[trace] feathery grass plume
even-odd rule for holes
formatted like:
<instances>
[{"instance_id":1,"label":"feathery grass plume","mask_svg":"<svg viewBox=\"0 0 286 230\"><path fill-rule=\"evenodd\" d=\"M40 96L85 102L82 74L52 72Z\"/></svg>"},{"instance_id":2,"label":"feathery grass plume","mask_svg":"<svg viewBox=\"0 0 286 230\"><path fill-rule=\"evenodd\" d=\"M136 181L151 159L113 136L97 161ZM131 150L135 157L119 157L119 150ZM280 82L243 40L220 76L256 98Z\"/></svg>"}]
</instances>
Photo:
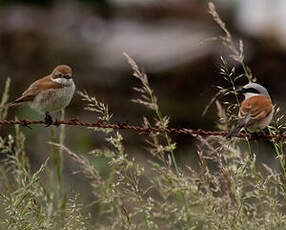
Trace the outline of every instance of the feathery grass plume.
<instances>
[{"instance_id":1,"label":"feathery grass plume","mask_svg":"<svg viewBox=\"0 0 286 230\"><path fill-rule=\"evenodd\" d=\"M122 209L123 203L128 201L134 203L135 210L132 212L132 216L136 216L143 215L144 222L148 229L156 229L156 225L150 212L150 206L152 203L146 203L144 197L146 193L146 190L142 190L139 184L140 178L144 170L143 168L135 164L134 160L127 160L126 155L123 151L121 144L122 137L117 134L117 137L112 138L111 142L117 150L117 154L113 154L109 164L111 168L109 177L104 180L100 177L98 171L94 165L90 164L89 160L81 156L79 156L64 146L56 143L50 143L63 150L76 162L80 164L82 168L82 172L90 180L94 195L97 197L93 205L99 205L98 222L97 224L109 222L112 227L110 229L117 229L126 219L126 210ZM129 225L134 227L134 223ZM135 208L140 206L140 209ZM129 216L129 222L131 221Z\"/></svg>"},{"instance_id":2,"label":"feathery grass plume","mask_svg":"<svg viewBox=\"0 0 286 230\"><path fill-rule=\"evenodd\" d=\"M205 195L211 199L216 199L208 203L216 202L216 206L211 209L207 209L205 214L210 217L206 223L206 228L210 228L214 229L220 226L232 226L233 229L267 229L270 225L274 229L280 229L282 225L286 220L282 205L286 197L283 186L277 181L282 181L278 174L269 169L265 178L253 167L256 167L246 153L242 154L239 148L234 148L230 145L226 145L224 138L213 137L207 138L198 137L201 144L199 153L201 164L201 169L207 180L200 179L202 184L207 183L209 187L206 191L211 190L212 194ZM217 167L211 169L207 166L213 162ZM218 219L213 219L214 212ZM269 216L274 219L269 220Z\"/></svg>"},{"instance_id":3,"label":"feathery grass plume","mask_svg":"<svg viewBox=\"0 0 286 230\"><path fill-rule=\"evenodd\" d=\"M55 212L50 213L51 209L50 208L51 203L48 201L48 197L44 189L40 183L41 176L46 170L48 160L34 173L31 172L30 165L27 157L26 157L24 144L25 138L17 125L16 127L15 138L10 134L6 140L0 139L0 145L1 153L6 155L0 166L2 187L1 185L0 199L1 209L0 213L1 217L0 224L1 229L56 229L56 222L54 216Z\"/></svg>"},{"instance_id":4,"label":"feathery grass plume","mask_svg":"<svg viewBox=\"0 0 286 230\"><path fill-rule=\"evenodd\" d=\"M237 80L244 76L242 75L236 75L236 71L235 67L230 67L226 60L222 57L221 56L220 74L223 78L230 86L231 87L226 88L219 86L217 86L217 87L221 93L222 96L227 96L230 94L234 94L235 98L235 103L227 101L223 101L223 105L226 107L225 110L228 120L229 123L231 123L236 120L237 120L237 115L236 115L240 105L239 99L235 91L237 87L236 84Z\"/></svg>"},{"instance_id":5,"label":"feathery grass plume","mask_svg":"<svg viewBox=\"0 0 286 230\"><path fill-rule=\"evenodd\" d=\"M82 101L84 101L88 102L87 106L83 108L86 109L84 110L95 112L100 115L99 118L99 119L104 121L109 122L112 117L112 114L109 113L108 105L106 105L103 103L99 101L94 97L89 96L87 92L88 91L82 90L84 91L78 91L78 94L82 97Z\"/></svg>"},{"instance_id":6,"label":"feathery grass plume","mask_svg":"<svg viewBox=\"0 0 286 230\"><path fill-rule=\"evenodd\" d=\"M150 209L152 202L147 203L144 197L147 190L140 185L141 178L144 172L144 168L135 163L135 159L129 159L122 144L123 138L120 133L111 129L111 132L106 132L106 141L112 145L112 148L97 149L89 153L89 158L79 156L64 146L56 143L51 144L55 146L67 153L73 160L81 165L82 170L80 171L89 179L95 199L91 204L98 209L97 218L98 222L96 226L100 227L102 223L110 223L110 229L116 229L124 223L126 222L126 212L122 208L123 202L132 202L135 207L140 207L140 209L133 209L128 216L131 222L131 217L143 219L144 224L147 229L156 229L156 225L151 214ZM89 104L87 108L89 110L100 114L102 121L109 122L111 118L106 105L97 101L94 97L90 97L85 91L80 93ZM108 161L109 174L103 178L102 178L97 165L91 163L89 159L93 157L98 157L100 156L106 158ZM94 129L95 132L102 131L99 129ZM129 225L134 227L134 224Z\"/></svg>"},{"instance_id":7,"label":"feathery grass plume","mask_svg":"<svg viewBox=\"0 0 286 230\"><path fill-rule=\"evenodd\" d=\"M4 222L8 229L40 229L46 226L53 227L53 218L46 218L48 213L43 209L44 205L40 208L38 203L45 195L39 183L40 176L46 168L47 160L40 168L38 171L33 174L27 174L26 177L22 178L21 182L15 190L11 193L1 194L0 196L2 201L5 208L5 218ZM17 166L18 162L14 162Z\"/></svg>"},{"instance_id":8,"label":"feathery grass plume","mask_svg":"<svg viewBox=\"0 0 286 230\"><path fill-rule=\"evenodd\" d=\"M169 116L163 116L159 108L157 97L154 95L153 91L149 85L149 83L147 75L144 71L139 69L138 65L136 63L128 54L124 52L123 54L132 68L133 70L133 76L140 80L142 84L142 88L132 88L141 94L139 98L131 100L134 102L141 104L154 111L156 115L155 120L155 125L160 128L164 129L168 128L169 120ZM180 172L174 155L174 151L176 147L176 144L172 142L172 141L168 134L166 133L163 134L167 143L163 145L164 144L158 145L158 139L154 137L161 135L152 133L151 138L152 136L151 142L152 149L156 148L158 153L160 154L159 158L164 159L164 153L170 153L171 159L172 164L173 164L177 174L179 176ZM144 118L145 124L149 124L148 118ZM168 164L165 160L164 161L165 165L170 165L170 160ZM154 153L153 149L150 151Z\"/></svg>"},{"instance_id":9,"label":"feathery grass plume","mask_svg":"<svg viewBox=\"0 0 286 230\"><path fill-rule=\"evenodd\" d=\"M223 98L231 94L233 94L235 98L235 103L226 101L223 101L223 103L226 107L225 112L226 110L227 119L229 123L230 123L237 119L237 117L233 111L239 110L238 109L240 105L239 99L236 93L235 92L237 88L237 81L241 78L245 76L242 74L237 75L235 67L231 67L230 65L224 57L220 57L220 61L221 61L219 68L219 72L220 76L224 79L229 86L230 87L220 86L216 86L216 87L218 91L215 95L210 101L205 108L202 114L202 116L204 116L210 107L219 97Z\"/></svg>"},{"instance_id":10,"label":"feathery grass plume","mask_svg":"<svg viewBox=\"0 0 286 230\"><path fill-rule=\"evenodd\" d=\"M65 224L63 228L63 230L88 230L87 220L88 218L84 216L83 216L82 212L83 206L80 202L79 199L79 194L75 194L75 195L69 198L67 202L67 205L65 214L65 218L64 222Z\"/></svg>"},{"instance_id":11,"label":"feathery grass plume","mask_svg":"<svg viewBox=\"0 0 286 230\"><path fill-rule=\"evenodd\" d=\"M154 110L157 114L159 111L158 105L157 101L158 101L156 96L154 94L152 89L150 88L148 79L146 73L142 70L140 70L138 66L134 60L126 53L123 53L134 72L133 71L133 76L140 80L143 86L141 87L143 88L138 88L134 87L133 89L138 92L141 93L141 98L131 100L133 101L133 102L145 105L147 107L152 110ZM164 126L161 128L165 128Z\"/></svg>"},{"instance_id":12,"label":"feathery grass plume","mask_svg":"<svg viewBox=\"0 0 286 230\"><path fill-rule=\"evenodd\" d=\"M240 78L244 77L244 74L237 74L236 72L236 68L230 65L224 57L220 57L220 61L221 61L219 68L219 72L220 76L224 79L229 86L230 87L221 86L217 86L215 87L219 90L216 94L210 101L206 107L203 113L203 115L206 113L212 103L216 101L218 97L225 97L231 94L233 94L235 98L235 103L227 101L223 101L223 103L226 107L226 109L225 109L229 122L233 122L232 121L237 119L237 117L233 111L239 110L238 109L240 105L239 99L236 93L235 92L237 88L237 82Z\"/></svg>"},{"instance_id":13,"label":"feathery grass plume","mask_svg":"<svg viewBox=\"0 0 286 230\"><path fill-rule=\"evenodd\" d=\"M245 63L244 59L243 48L243 43L240 39L239 44L239 48L237 48L234 42L231 34L226 27L225 23L221 18L217 12L215 6L211 1L208 5L209 9L209 13L217 24L224 32L226 36L220 36L218 37L222 42L231 52L230 57L237 62L243 67L244 73L237 75L235 67L231 67L228 63L225 58L221 57L220 73L227 82L231 84L229 88L219 86L217 87L219 91L211 100L205 109L203 115L205 114L207 110L210 106L215 100L219 96L225 96L231 93L235 95L236 103L234 103L227 101L222 102L226 107L225 111L227 115L228 121L229 124L233 123L237 118L235 111L239 109L240 103L238 97L235 93L236 87L236 81L240 78L246 76L249 82L254 82L257 80L253 76L250 69ZM251 156L253 155L250 143L246 137L247 146L248 144L249 153Z\"/></svg>"},{"instance_id":14,"label":"feathery grass plume","mask_svg":"<svg viewBox=\"0 0 286 230\"><path fill-rule=\"evenodd\" d=\"M82 101L84 101L88 103L87 106L84 107L84 109L88 111L95 112L98 114L98 119L103 121L104 122L109 123L113 115L110 112L109 114L109 110L108 105L105 105L104 103L97 100L96 97L92 97L88 95L87 91L83 90L84 91L78 91L77 93L82 97ZM96 128L90 128L93 129L95 131L101 131L107 134L113 131L111 130L113 129L106 129L98 128L94 127Z\"/></svg>"},{"instance_id":15,"label":"feathery grass plume","mask_svg":"<svg viewBox=\"0 0 286 230\"><path fill-rule=\"evenodd\" d=\"M100 180L101 178L98 172L94 166L90 164L89 160L86 158L82 156L79 156L63 145L61 144L50 142L48 143L57 147L68 154L73 160L81 165L82 171L78 171L84 174L89 178Z\"/></svg>"},{"instance_id":16,"label":"feathery grass plume","mask_svg":"<svg viewBox=\"0 0 286 230\"><path fill-rule=\"evenodd\" d=\"M231 52L230 57L234 60L241 64L242 68L243 66L245 76L248 78L249 82L255 82L256 80L253 76L250 69L248 67L245 63L244 61L243 48L243 44L242 40L239 40L239 45L238 49L234 42L231 34L226 27L225 23L221 18L217 12L215 6L213 2L209 2L208 5L209 9L209 13L220 28L224 31L225 35L226 36L220 36L218 37L222 42Z\"/></svg>"},{"instance_id":17,"label":"feathery grass plume","mask_svg":"<svg viewBox=\"0 0 286 230\"><path fill-rule=\"evenodd\" d=\"M0 191L0 229L29 229L33 230L40 229L60 229L65 225L64 221L61 217L66 213L65 206L59 207L54 204L55 199L59 203L64 204L62 200L57 199L59 191L62 191L63 187L58 191L56 187L59 185L56 183L46 187L42 183L44 180L41 175L45 173L45 176L53 177L55 173L47 169L48 158L35 173L33 173L27 156L25 150L25 136L20 130L19 124L15 128L15 135L9 135L5 138L0 137L0 153L3 155L0 157L5 159L1 160L0 169L1 182Z\"/></svg>"},{"instance_id":18,"label":"feathery grass plume","mask_svg":"<svg viewBox=\"0 0 286 230\"><path fill-rule=\"evenodd\" d=\"M274 117L272 122L271 125L268 126L268 132L271 134L269 135L274 135L285 134L286 130L286 125L285 114L281 114L280 107L276 106L275 105L274 112ZM284 139L276 140L272 139L271 141L272 141L275 151L277 159L279 160L282 171L285 179L286 179L286 163L285 146L286 142ZM286 190L286 185L284 182L284 184Z\"/></svg>"},{"instance_id":19,"label":"feathery grass plume","mask_svg":"<svg viewBox=\"0 0 286 230\"><path fill-rule=\"evenodd\" d=\"M217 11L215 6L213 2L208 2L209 13L213 19L219 27L223 30L224 34L218 37L219 40L223 42L221 43L231 51L230 57L241 65L243 69L244 73L242 74L237 74L235 67L231 67L227 61L224 57L220 57L221 62L220 67L220 73L227 82L230 83L230 87L228 88L217 86L218 92L210 101L203 112L202 116L204 116L207 111L212 103L220 96L226 96L231 93L234 93L236 89L236 82L239 78L243 77L247 77L249 82L255 82L256 80L252 73L250 68L246 65L244 55L243 44L242 40L239 40L238 48L234 41L232 36L226 26L225 22L221 18ZM238 98L236 94L235 94L236 103L226 102L222 103L226 106L226 112L229 118L229 123L231 123L237 119L233 111L236 111L240 104Z\"/></svg>"}]
</instances>

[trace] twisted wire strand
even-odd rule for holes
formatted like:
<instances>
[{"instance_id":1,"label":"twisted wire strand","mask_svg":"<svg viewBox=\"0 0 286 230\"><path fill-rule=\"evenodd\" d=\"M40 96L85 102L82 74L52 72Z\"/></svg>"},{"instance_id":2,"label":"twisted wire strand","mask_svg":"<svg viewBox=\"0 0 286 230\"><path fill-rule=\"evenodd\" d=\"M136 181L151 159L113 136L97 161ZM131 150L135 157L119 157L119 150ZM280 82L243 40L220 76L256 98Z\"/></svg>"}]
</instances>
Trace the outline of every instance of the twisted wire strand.
<instances>
[{"instance_id":1,"label":"twisted wire strand","mask_svg":"<svg viewBox=\"0 0 286 230\"><path fill-rule=\"evenodd\" d=\"M50 124L55 126L64 125L75 126L90 127L94 127L106 129L114 129L131 130L136 132L149 133L154 132L174 134L182 134L196 136L226 136L227 134L226 132L216 131L209 131L201 129L196 130L183 128L164 128L166 129L156 127L152 127L140 126L130 125L125 122L120 122L116 124L106 124L104 121L100 120L94 123L90 122L83 122L77 119L73 119L67 121L61 120L63 121L55 121ZM44 120L29 120L25 119L23 120L4 120L0 121L0 125L20 125L28 127L33 124L38 125L48 125ZM236 137L243 138L247 137L251 139L251 140L256 139L286 139L286 134L273 135L269 135L265 134L256 136L246 133L239 133Z\"/></svg>"}]
</instances>

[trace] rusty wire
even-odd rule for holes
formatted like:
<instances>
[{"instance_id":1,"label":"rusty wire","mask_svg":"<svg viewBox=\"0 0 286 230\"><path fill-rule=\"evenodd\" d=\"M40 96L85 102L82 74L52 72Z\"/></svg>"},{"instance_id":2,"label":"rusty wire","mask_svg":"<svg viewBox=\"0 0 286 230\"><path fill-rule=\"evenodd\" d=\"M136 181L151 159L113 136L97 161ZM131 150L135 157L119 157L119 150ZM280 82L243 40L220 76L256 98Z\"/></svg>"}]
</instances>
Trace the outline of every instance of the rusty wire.
<instances>
[{"instance_id":1,"label":"rusty wire","mask_svg":"<svg viewBox=\"0 0 286 230\"><path fill-rule=\"evenodd\" d=\"M226 132L216 131L208 131L200 129L196 130L183 128L168 128L164 129L164 128L142 126L138 126L130 125L126 122L120 122L116 124L108 124L101 120L94 123L88 122L83 122L77 119L74 119L66 121L55 121L50 124L55 126L64 125L75 126L90 127L94 127L106 129L113 129L132 130L136 132L147 133L158 133L178 134L182 134L196 136L226 136L227 134ZM47 125L46 121L42 120L29 120L26 119L22 120L4 120L0 121L0 125L21 125L26 127L31 128L30 125L34 124L39 125ZM275 139L277 140L286 138L286 134L272 135L265 134L261 135L253 135L246 133L240 133L236 136L242 138L247 137L251 139Z\"/></svg>"}]
</instances>

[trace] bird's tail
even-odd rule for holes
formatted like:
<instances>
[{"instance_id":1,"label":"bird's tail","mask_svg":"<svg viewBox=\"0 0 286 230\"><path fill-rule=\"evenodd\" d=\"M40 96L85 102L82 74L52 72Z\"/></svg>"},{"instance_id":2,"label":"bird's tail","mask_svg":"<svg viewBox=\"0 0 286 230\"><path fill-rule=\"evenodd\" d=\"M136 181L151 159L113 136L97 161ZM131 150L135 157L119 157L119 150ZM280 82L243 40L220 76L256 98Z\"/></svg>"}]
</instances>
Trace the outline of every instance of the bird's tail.
<instances>
[{"instance_id":1,"label":"bird's tail","mask_svg":"<svg viewBox=\"0 0 286 230\"><path fill-rule=\"evenodd\" d=\"M12 103L8 103L2 106L0 106L0 111L5 110L11 107L19 105L19 103L15 102L10 102Z\"/></svg>"},{"instance_id":2,"label":"bird's tail","mask_svg":"<svg viewBox=\"0 0 286 230\"><path fill-rule=\"evenodd\" d=\"M232 138L237 136L238 135L242 128L246 127L248 122L249 122L250 118L250 115L249 114L247 115L243 118L239 120L237 125L225 136L228 138Z\"/></svg>"}]
</instances>

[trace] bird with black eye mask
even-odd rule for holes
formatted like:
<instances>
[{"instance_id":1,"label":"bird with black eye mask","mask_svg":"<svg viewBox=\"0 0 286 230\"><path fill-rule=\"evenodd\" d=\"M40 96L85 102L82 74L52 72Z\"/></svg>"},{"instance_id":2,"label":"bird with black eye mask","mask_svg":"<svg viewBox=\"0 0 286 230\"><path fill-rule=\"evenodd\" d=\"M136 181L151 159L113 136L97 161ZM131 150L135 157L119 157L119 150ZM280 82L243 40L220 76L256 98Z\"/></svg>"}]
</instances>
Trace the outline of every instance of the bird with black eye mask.
<instances>
[{"instance_id":1,"label":"bird with black eye mask","mask_svg":"<svg viewBox=\"0 0 286 230\"><path fill-rule=\"evenodd\" d=\"M236 126L227 134L227 138L231 138L237 136L240 131L244 128L246 128L250 131L256 131L264 128L270 124L272 120L274 111L274 107L272 101L268 92L264 87L256 83L250 83L235 91L238 93L244 95L245 99L241 104L238 115L239 120Z\"/></svg>"}]
</instances>

